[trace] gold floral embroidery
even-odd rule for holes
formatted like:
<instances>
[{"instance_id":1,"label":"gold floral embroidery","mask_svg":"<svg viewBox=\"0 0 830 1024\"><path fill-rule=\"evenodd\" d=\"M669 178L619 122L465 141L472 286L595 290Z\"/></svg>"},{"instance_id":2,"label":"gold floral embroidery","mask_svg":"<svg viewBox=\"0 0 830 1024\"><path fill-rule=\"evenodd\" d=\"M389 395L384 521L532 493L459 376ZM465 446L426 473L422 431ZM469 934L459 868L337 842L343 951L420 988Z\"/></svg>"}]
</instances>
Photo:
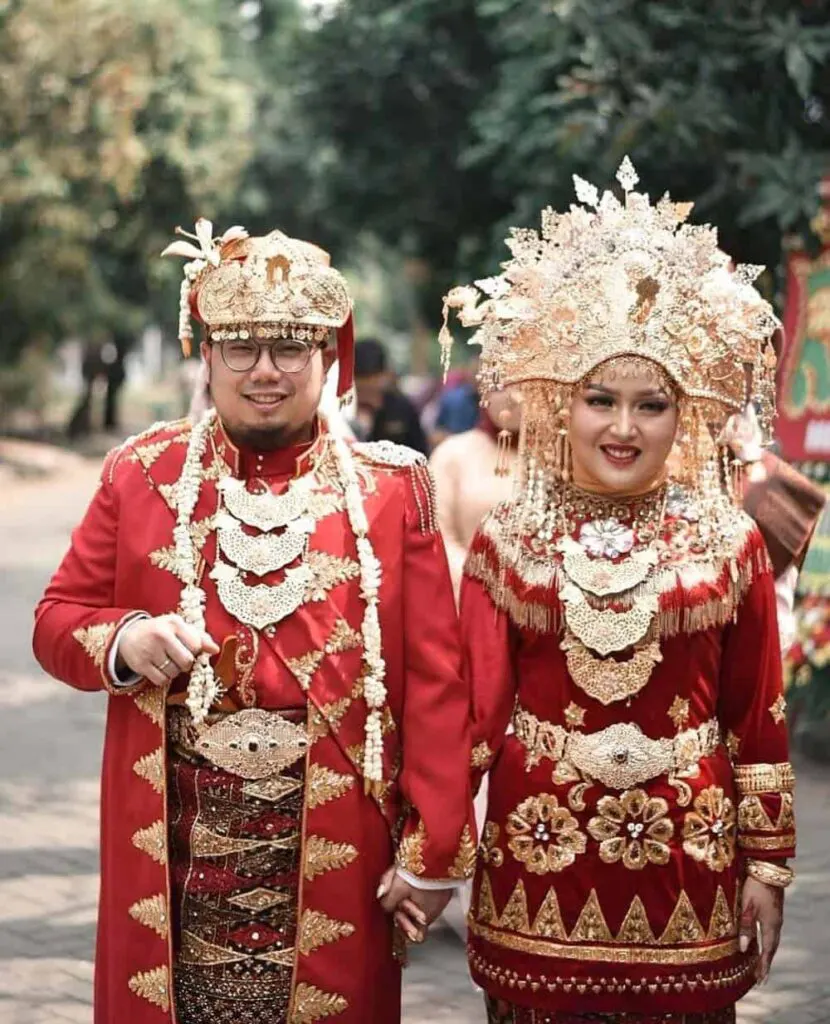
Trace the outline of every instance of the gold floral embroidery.
<instances>
[{"instance_id":1,"label":"gold floral embroidery","mask_svg":"<svg viewBox=\"0 0 830 1024\"><path fill-rule=\"evenodd\" d=\"M169 998L169 981L168 968L164 965L148 971L139 972L130 978L128 984L131 991L136 995L147 1000L154 1005L158 1007L166 1014L169 1010L170 1005Z\"/></svg>"},{"instance_id":2,"label":"gold floral embroidery","mask_svg":"<svg viewBox=\"0 0 830 1024\"><path fill-rule=\"evenodd\" d=\"M309 984L302 982L296 986L293 1010L291 1017L291 1024L311 1024L324 1018L338 1015L347 1009L348 1003L344 997L335 993L326 993Z\"/></svg>"},{"instance_id":3,"label":"gold floral embroidery","mask_svg":"<svg viewBox=\"0 0 830 1024\"><path fill-rule=\"evenodd\" d=\"M132 837L132 842L135 847L150 856L161 865L167 864L166 838L163 820L159 820L146 828L137 830Z\"/></svg>"},{"instance_id":4,"label":"gold floral embroidery","mask_svg":"<svg viewBox=\"0 0 830 1024\"><path fill-rule=\"evenodd\" d=\"M166 899L162 893L138 901L128 908L130 916L143 925L152 929L162 938L166 938L168 933L168 919Z\"/></svg>"},{"instance_id":5,"label":"gold floral embroidery","mask_svg":"<svg viewBox=\"0 0 830 1024\"><path fill-rule=\"evenodd\" d=\"M487 864L491 864L495 867L501 867L504 859L503 851L497 847L500 831L498 824L489 821L484 824L482 832L479 854L483 862Z\"/></svg>"},{"instance_id":6,"label":"gold floral embroidery","mask_svg":"<svg viewBox=\"0 0 830 1024\"><path fill-rule=\"evenodd\" d=\"M179 567L174 544L150 552L149 559L153 566L172 573L178 575ZM191 540L197 551L201 551L214 525L214 516L209 516L204 519L190 523L190 532Z\"/></svg>"},{"instance_id":7,"label":"gold floral embroidery","mask_svg":"<svg viewBox=\"0 0 830 1024\"><path fill-rule=\"evenodd\" d=\"M399 844L397 856L397 863L405 870L416 876L423 874L425 870L423 858L423 850L427 839L427 835L423 820L419 820L416 830L406 835Z\"/></svg>"},{"instance_id":8,"label":"gold floral embroidery","mask_svg":"<svg viewBox=\"0 0 830 1024\"><path fill-rule=\"evenodd\" d=\"M298 947L301 954L307 956L321 946L349 936L355 931L355 926L350 923L336 920L319 911L311 910L305 910L300 921Z\"/></svg>"},{"instance_id":9,"label":"gold floral embroidery","mask_svg":"<svg viewBox=\"0 0 830 1024\"><path fill-rule=\"evenodd\" d=\"M476 914L477 920L483 924L495 925L498 921L498 916L496 911L491 881L486 871L482 876L482 880L480 886Z\"/></svg>"},{"instance_id":10,"label":"gold floral embroidery","mask_svg":"<svg viewBox=\"0 0 830 1024\"><path fill-rule=\"evenodd\" d=\"M359 566L356 561L347 557L342 558L322 551L310 550L307 555L304 562L305 566L311 570L312 577L306 589L303 599L305 603L325 601L329 591L341 584L354 579L359 575Z\"/></svg>"},{"instance_id":11,"label":"gold floral embroidery","mask_svg":"<svg viewBox=\"0 0 830 1024\"><path fill-rule=\"evenodd\" d=\"M286 659L286 665L296 678L303 690L308 690L311 684L313 676L323 659L325 653L315 649L299 657Z\"/></svg>"},{"instance_id":12,"label":"gold floral embroidery","mask_svg":"<svg viewBox=\"0 0 830 1024\"><path fill-rule=\"evenodd\" d=\"M579 831L577 820L566 807L561 807L556 796L547 794L526 798L509 816L506 826L506 833L512 837L508 843L508 847L518 861L526 864L528 870L535 874L561 871L575 861L577 855L585 852L587 841L585 835Z\"/></svg>"},{"instance_id":13,"label":"gold floral embroidery","mask_svg":"<svg viewBox=\"0 0 830 1024\"><path fill-rule=\"evenodd\" d=\"M730 730L727 734L725 745L730 758L733 760L737 757L740 751L741 741L737 734Z\"/></svg>"},{"instance_id":14,"label":"gold floral embroidery","mask_svg":"<svg viewBox=\"0 0 830 1024\"><path fill-rule=\"evenodd\" d=\"M345 504L344 498L340 495L331 492L315 490L310 493L308 504L308 513L314 520L318 522L330 515L343 511Z\"/></svg>"},{"instance_id":15,"label":"gold floral embroidery","mask_svg":"<svg viewBox=\"0 0 830 1024\"><path fill-rule=\"evenodd\" d=\"M171 444L173 440L169 439L153 443L146 444L133 447L127 457L127 461L134 462L140 462L145 470L150 469L153 464L167 449Z\"/></svg>"},{"instance_id":16,"label":"gold floral embroidery","mask_svg":"<svg viewBox=\"0 0 830 1024\"><path fill-rule=\"evenodd\" d=\"M600 799L597 805L598 815L590 820L587 827L589 834L600 843L600 857L604 863L611 864L621 860L625 867L632 870L642 870L648 863L663 865L669 863L670 853L668 843L674 832L673 824L667 816L668 804L665 799L658 797L649 797L645 790L635 789L624 792L619 798L609 795Z\"/></svg>"},{"instance_id":17,"label":"gold floral embroidery","mask_svg":"<svg viewBox=\"0 0 830 1024\"><path fill-rule=\"evenodd\" d=\"M329 724L325 717L315 708L310 710L307 727L310 744L314 744L317 740L326 736L329 734Z\"/></svg>"},{"instance_id":18,"label":"gold floral embroidery","mask_svg":"<svg viewBox=\"0 0 830 1024\"><path fill-rule=\"evenodd\" d=\"M555 888L550 887L537 913L530 931L531 934L547 938L561 940L567 938Z\"/></svg>"},{"instance_id":19,"label":"gold floral embroidery","mask_svg":"<svg viewBox=\"0 0 830 1024\"><path fill-rule=\"evenodd\" d=\"M499 922L501 928L521 933L527 933L530 929L528 914L527 899L523 881L519 878L505 906Z\"/></svg>"},{"instance_id":20,"label":"gold floral embroidery","mask_svg":"<svg viewBox=\"0 0 830 1024\"><path fill-rule=\"evenodd\" d=\"M601 908L596 890L592 889L588 898L578 918L570 937L572 942L611 942L613 938L608 926Z\"/></svg>"},{"instance_id":21,"label":"gold floral embroidery","mask_svg":"<svg viewBox=\"0 0 830 1024\"><path fill-rule=\"evenodd\" d=\"M352 698L348 697L344 697L335 701L322 705L320 711L330 725L335 728L339 728L342 720L352 703Z\"/></svg>"},{"instance_id":22,"label":"gold floral embroidery","mask_svg":"<svg viewBox=\"0 0 830 1024\"><path fill-rule=\"evenodd\" d=\"M650 925L644 905L639 896L635 896L626 914L616 938L617 942L622 944L651 945L656 944L656 939Z\"/></svg>"},{"instance_id":23,"label":"gold floral embroidery","mask_svg":"<svg viewBox=\"0 0 830 1024\"><path fill-rule=\"evenodd\" d=\"M782 693L780 694L774 703L768 708L773 719L776 724L780 724L786 719L786 701Z\"/></svg>"},{"instance_id":24,"label":"gold floral embroidery","mask_svg":"<svg viewBox=\"0 0 830 1024\"><path fill-rule=\"evenodd\" d=\"M165 770L164 765L164 750L160 748L137 760L133 766L133 771L140 777L146 780L158 794L162 794L164 787Z\"/></svg>"},{"instance_id":25,"label":"gold floral embroidery","mask_svg":"<svg viewBox=\"0 0 830 1024\"><path fill-rule=\"evenodd\" d=\"M143 690L134 696L135 703L141 712L151 719L153 723L160 727L163 723L165 710L165 694L163 690L154 686Z\"/></svg>"},{"instance_id":26,"label":"gold floral embroidery","mask_svg":"<svg viewBox=\"0 0 830 1024\"><path fill-rule=\"evenodd\" d=\"M698 943L704 940L705 934L686 892L683 890L667 925L659 941L661 945L691 944ZM696 956L699 951L695 951Z\"/></svg>"},{"instance_id":27,"label":"gold floral embroidery","mask_svg":"<svg viewBox=\"0 0 830 1024\"><path fill-rule=\"evenodd\" d=\"M694 810L687 813L684 822L684 851L695 860L703 862L713 871L722 871L733 862L735 850L736 813L732 802L720 787L710 786L700 792L694 801Z\"/></svg>"},{"instance_id":28,"label":"gold floral embroidery","mask_svg":"<svg viewBox=\"0 0 830 1024\"><path fill-rule=\"evenodd\" d=\"M471 754L471 768L484 770L488 767L493 756L493 752L485 741L482 741L473 748Z\"/></svg>"},{"instance_id":29,"label":"gold floral embroidery","mask_svg":"<svg viewBox=\"0 0 830 1024\"><path fill-rule=\"evenodd\" d=\"M325 650L326 654L333 655L361 647L362 642L360 634L350 626L346 620L341 618L337 620L331 634L326 643Z\"/></svg>"},{"instance_id":30,"label":"gold floral embroidery","mask_svg":"<svg viewBox=\"0 0 830 1024\"><path fill-rule=\"evenodd\" d=\"M177 483L160 483L157 488L160 495L171 510L176 511L176 501Z\"/></svg>"},{"instance_id":31,"label":"gold floral embroidery","mask_svg":"<svg viewBox=\"0 0 830 1024\"><path fill-rule=\"evenodd\" d=\"M583 726L586 712L585 709L578 706L575 702L571 701L565 709L564 714L565 720L567 725L572 728L578 728Z\"/></svg>"},{"instance_id":32,"label":"gold floral embroidery","mask_svg":"<svg viewBox=\"0 0 830 1024\"><path fill-rule=\"evenodd\" d=\"M742 795L761 793L791 792L794 788L795 778L792 766L788 761L780 763L756 763L736 766L734 770L736 785Z\"/></svg>"},{"instance_id":33,"label":"gold floral embroidery","mask_svg":"<svg viewBox=\"0 0 830 1024\"><path fill-rule=\"evenodd\" d=\"M690 703L688 699L684 699L677 695L674 699L668 713L674 724L676 729L679 731L685 728L689 719L689 711Z\"/></svg>"},{"instance_id":34,"label":"gold floral embroidery","mask_svg":"<svg viewBox=\"0 0 830 1024\"><path fill-rule=\"evenodd\" d=\"M317 763L313 763L309 766L307 788L307 804L309 809L314 809L343 795L354 785L355 779L353 775L342 774Z\"/></svg>"},{"instance_id":35,"label":"gold floral embroidery","mask_svg":"<svg viewBox=\"0 0 830 1024\"><path fill-rule=\"evenodd\" d=\"M455 879L467 879L472 877L476 860L476 847L473 841L469 826L465 825L463 829L458 851L453 864L449 871L449 877Z\"/></svg>"},{"instance_id":36,"label":"gold floral embroidery","mask_svg":"<svg viewBox=\"0 0 830 1024\"><path fill-rule=\"evenodd\" d=\"M722 887L718 885L715 902L710 920L710 926L706 937L708 941L712 941L732 936L735 932L735 925Z\"/></svg>"},{"instance_id":37,"label":"gold floral embroidery","mask_svg":"<svg viewBox=\"0 0 830 1024\"><path fill-rule=\"evenodd\" d=\"M98 669L102 668L108 647L116 628L117 623L101 623L76 629L73 633L73 637L81 646Z\"/></svg>"},{"instance_id":38,"label":"gold floral embroidery","mask_svg":"<svg viewBox=\"0 0 830 1024\"><path fill-rule=\"evenodd\" d=\"M312 880L317 876L332 870L343 868L352 862L358 855L357 849L350 844L334 842L319 836L310 835L305 845L304 875L307 880Z\"/></svg>"}]
</instances>

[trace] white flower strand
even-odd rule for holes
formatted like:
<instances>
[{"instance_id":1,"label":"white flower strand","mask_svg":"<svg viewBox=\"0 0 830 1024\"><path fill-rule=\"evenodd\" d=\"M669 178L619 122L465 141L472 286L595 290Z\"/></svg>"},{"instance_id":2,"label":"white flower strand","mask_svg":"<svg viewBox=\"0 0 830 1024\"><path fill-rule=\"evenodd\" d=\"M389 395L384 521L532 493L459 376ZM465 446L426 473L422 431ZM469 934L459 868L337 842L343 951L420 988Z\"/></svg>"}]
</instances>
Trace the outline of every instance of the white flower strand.
<instances>
[{"instance_id":1,"label":"white flower strand","mask_svg":"<svg viewBox=\"0 0 830 1024\"><path fill-rule=\"evenodd\" d=\"M388 693L384 684L386 666L382 654L382 642L378 611L379 592L382 575L381 567L368 537L368 523L363 505L358 478L349 448L343 439L331 434L344 489L345 503L351 527L355 535L360 571L360 587L365 606L362 628L363 658L366 671L364 677L364 696L368 709L365 727L365 739L363 771L366 790L377 792L383 780L382 759L383 746L381 713Z\"/></svg>"}]
</instances>

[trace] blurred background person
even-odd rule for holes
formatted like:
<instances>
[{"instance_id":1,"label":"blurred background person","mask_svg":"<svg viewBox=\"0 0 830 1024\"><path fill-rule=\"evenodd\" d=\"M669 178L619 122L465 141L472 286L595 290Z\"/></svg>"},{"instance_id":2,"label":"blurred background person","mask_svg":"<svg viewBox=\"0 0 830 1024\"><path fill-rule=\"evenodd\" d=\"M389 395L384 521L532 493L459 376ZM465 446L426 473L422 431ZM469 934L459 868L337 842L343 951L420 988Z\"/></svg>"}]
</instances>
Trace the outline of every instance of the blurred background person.
<instances>
[{"instance_id":1,"label":"blurred background person","mask_svg":"<svg viewBox=\"0 0 830 1024\"><path fill-rule=\"evenodd\" d=\"M421 453L428 452L427 441L420 423L419 415L412 401L401 392L397 385L394 373L389 366L388 355L384 345L376 338L368 338L357 342L355 348L355 387L357 408L352 421L352 425L355 435L363 441L377 441L386 440L407 446Z\"/></svg>"},{"instance_id":2,"label":"blurred background person","mask_svg":"<svg viewBox=\"0 0 830 1024\"><path fill-rule=\"evenodd\" d=\"M475 365L448 371L445 384L438 397L435 424L429 436L431 444L435 446L451 435L462 433L473 429L479 420L479 399L475 378L476 370Z\"/></svg>"}]
</instances>

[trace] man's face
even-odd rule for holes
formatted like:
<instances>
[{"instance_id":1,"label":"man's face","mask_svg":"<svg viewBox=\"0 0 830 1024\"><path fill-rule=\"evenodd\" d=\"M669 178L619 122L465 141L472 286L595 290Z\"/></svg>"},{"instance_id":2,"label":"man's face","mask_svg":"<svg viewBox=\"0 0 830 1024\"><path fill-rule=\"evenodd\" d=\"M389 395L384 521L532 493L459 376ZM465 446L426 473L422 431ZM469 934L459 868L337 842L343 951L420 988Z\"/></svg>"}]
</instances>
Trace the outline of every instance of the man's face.
<instances>
[{"instance_id":1,"label":"man's face","mask_svg":"<svg viewBox=\"0 0 830 1024\"><path fill-rule=\"evenodd\" d=\"M208 367L210 393L220 419L232 440L259 450L269 450L310 439L314 419L320 402L325 375L335 359L334 349L314 347L307 365L299 372L287 373L278 369L272 360L269 345L262 344L258 360L252 369L242 372L232 370L224 362L219 345L202 342L201 354Z\"/></svg>"},{"instance_id":2,"label":"man's face","mask_svg":"<svg viewBox=\"0 0 830 1024\"><path fill-rule=\"evenodd\" d=\"M358 407L363 410L374 412L378 411L383 405L384 396L390 385L390 374L386 371L356 378L355 385Z\"/></svg>"}]
</instances>

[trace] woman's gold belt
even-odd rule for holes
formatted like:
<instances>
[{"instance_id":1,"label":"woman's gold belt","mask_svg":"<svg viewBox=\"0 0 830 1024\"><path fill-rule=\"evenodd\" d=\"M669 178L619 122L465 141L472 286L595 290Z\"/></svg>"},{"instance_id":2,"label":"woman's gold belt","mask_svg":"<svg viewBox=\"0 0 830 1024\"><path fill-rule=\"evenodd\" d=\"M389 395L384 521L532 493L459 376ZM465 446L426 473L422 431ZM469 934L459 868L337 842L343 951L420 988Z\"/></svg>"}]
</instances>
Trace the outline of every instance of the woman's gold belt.
<instances>
[{"instance_id":1,"label":"woman's gold belt","mask_svg":"<svg viewBox=\"0 0 830 1024\"><path fill-rule=\"evenodd\" d=\"M678 733L675 737L654 739L648 736L634 723L619 723L595 733L588 734L569 730L562 726L540 720L533 714L517 706L513 718L515 735L526 751L526 766L530 769L546 757L554 762L565 761L586 775L601 782L610 788L622 790L664 774L671 775L685 772L695 767L701 758L713 755L720 743L720 728L717 720L712 719L695 728Z\"/></svg>"}]
</instances>

